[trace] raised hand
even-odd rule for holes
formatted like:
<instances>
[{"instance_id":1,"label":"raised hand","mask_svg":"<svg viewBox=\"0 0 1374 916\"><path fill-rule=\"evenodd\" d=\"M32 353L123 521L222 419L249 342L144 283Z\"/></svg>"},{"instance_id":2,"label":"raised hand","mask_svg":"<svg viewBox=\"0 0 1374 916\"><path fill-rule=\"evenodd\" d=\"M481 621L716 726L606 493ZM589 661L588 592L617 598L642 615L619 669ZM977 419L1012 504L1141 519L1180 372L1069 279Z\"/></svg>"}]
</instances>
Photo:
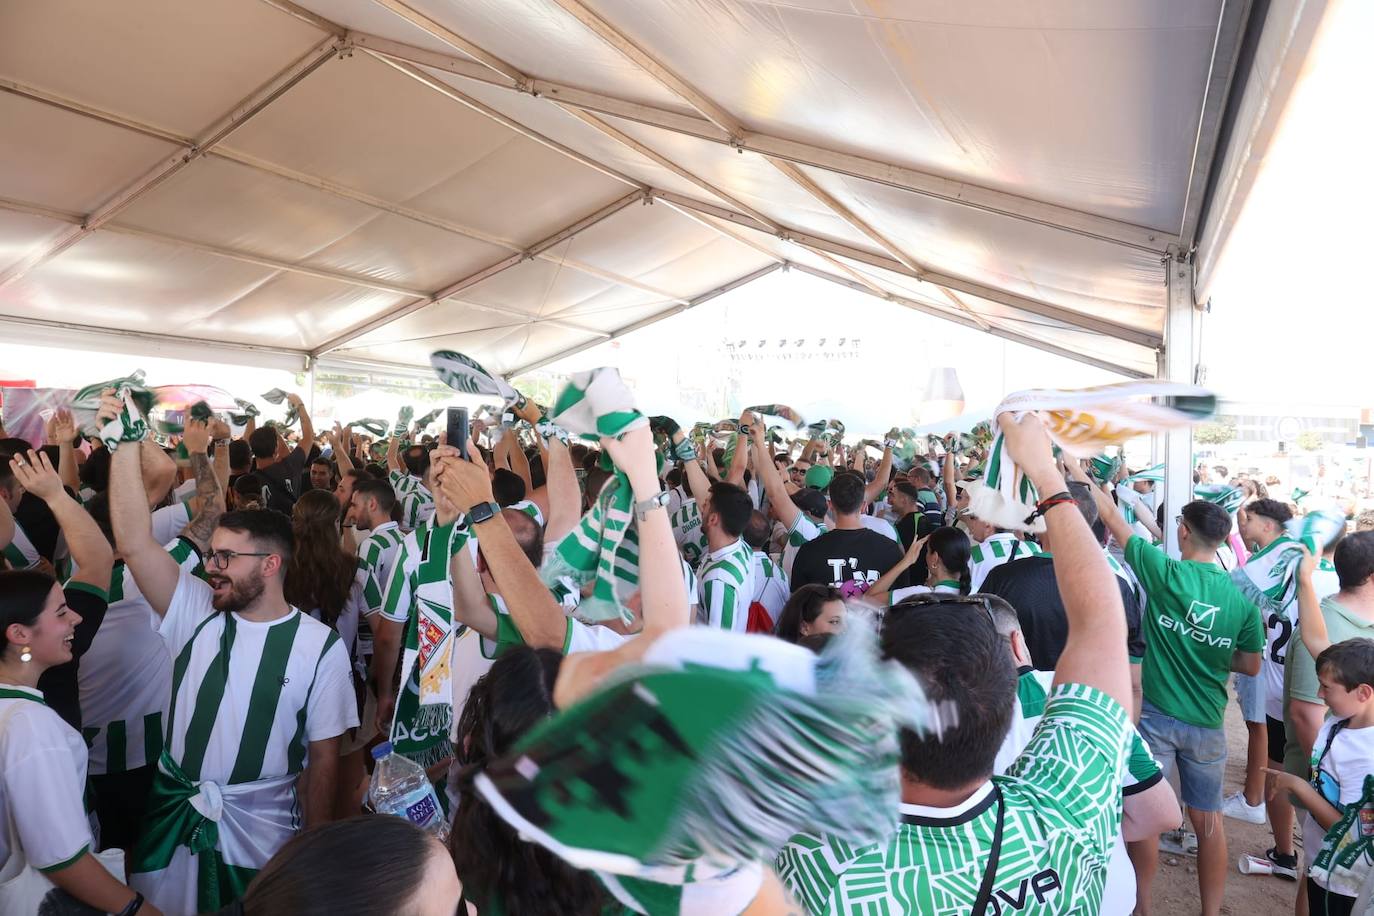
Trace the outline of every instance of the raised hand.
<instances>
[{"instance_id":1,"label":"raised hand","mask_svg":"<svg viewBox=\"0 0 1374 916\"><path fill-rule=\"evenodd\" d=\"M205 421L194 419L187 419L183 433L182 442L188 453L207 453L210 437L209 424Z\"/></svg>"},{"instance_id":2,"label":"raised hand","mask_svg":"<svg viewBox=\"0 0 1374 916\"><path fill-rule=\"evenodd\" d=\"M61 480L45 453L31 450L26 454L16 454L11 460L11 469L17 481L27 490L47 502L59 498L65 494Z\"/></svg>"}]
</instances>

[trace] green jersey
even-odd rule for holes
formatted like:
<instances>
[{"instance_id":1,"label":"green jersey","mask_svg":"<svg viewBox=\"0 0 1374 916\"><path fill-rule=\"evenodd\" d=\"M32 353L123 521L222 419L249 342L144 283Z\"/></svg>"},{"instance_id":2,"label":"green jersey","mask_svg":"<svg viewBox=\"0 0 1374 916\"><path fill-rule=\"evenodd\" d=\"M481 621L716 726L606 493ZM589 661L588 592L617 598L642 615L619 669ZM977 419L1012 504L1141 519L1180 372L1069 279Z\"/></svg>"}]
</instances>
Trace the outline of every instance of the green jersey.
<instances>
[{"instance_id":1,"label":"green jersey","mask_svg":"<svg viewBox=\"0 0 1374 916\"><path fill-rule=\"evenodd\" d=\"M1149 649L1142 664L1143 697L1164 714L1202 728L1222 728L1227 697L1226 685L1235 652L1258 652L1264 648L1265 637L1258 610L1232 583L1226 571L1216 564L1168 558L1163 551L1139 537L1132 537L1125 547L1125 558L1149 599L1148 611L1142 615L1142 631Z\"/></svg>"},{"instance_id":2,"label":"green jersey","mask_svg":"<svg viewBox=\"0 0 1374 916\"><path fill-rule=\"evenodd\" d=\"M885 844L857 848L837 838L798 834L784 846L775 863L778 876L809 913L830 916L885 916L889 914L968 914L972 908L988 865L999 818L1004 826L988 913L1095 914L1100 911L1108 863L1120 826L1124 752L1131 728L1126 712L1110 697L1081 683L1054 687L1038 729L1007 775L993 777L964 802L950 809L901 804L898 829Z\"/></svg>"}]
</instances>

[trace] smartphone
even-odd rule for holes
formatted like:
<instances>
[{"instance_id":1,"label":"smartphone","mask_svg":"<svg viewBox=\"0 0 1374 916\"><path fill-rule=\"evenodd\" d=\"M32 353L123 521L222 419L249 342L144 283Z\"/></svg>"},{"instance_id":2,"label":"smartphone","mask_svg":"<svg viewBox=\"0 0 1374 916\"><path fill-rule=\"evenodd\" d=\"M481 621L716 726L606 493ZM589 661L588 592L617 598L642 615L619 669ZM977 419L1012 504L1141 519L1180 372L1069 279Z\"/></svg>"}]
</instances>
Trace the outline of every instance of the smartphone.
<instances>
[{"instance_id":1,"label":"smartphone","mask_svg":"<svg viewBox=\"0 0 1374 916\"><path fill-rule=\"evenodd\" d=\"M448 407L446 419L447 422L446 437L447 444L456 447L462 455L467 456L467 446L469 431L469 416L467 407Z\"/></svg>"}]
</instances>

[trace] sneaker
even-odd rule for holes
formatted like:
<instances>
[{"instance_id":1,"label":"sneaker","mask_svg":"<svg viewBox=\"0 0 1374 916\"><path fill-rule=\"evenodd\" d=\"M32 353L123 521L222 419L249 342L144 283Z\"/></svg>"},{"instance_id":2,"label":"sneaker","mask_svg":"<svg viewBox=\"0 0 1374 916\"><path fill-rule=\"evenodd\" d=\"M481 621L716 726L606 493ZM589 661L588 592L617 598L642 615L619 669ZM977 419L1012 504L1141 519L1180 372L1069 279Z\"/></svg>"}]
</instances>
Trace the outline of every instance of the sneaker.
<instances>
[{"instance_id":1,"label":"sneaker","mask_svg":"<svg viewBox=\"0 0 1374 916\"><path fill-rule=\"evenodd\" d=\"M1276 848L1272 847L1266 851L1265 856L1271 864L1274 875L1288 880L1297 881L1298 861L1296 854L1283 855L1277 854Z\"/></svg>"},{"instance_id":2,"label":"sneaker","mask_svg":"<svg viewBox=\"0 0 1374 916\"><path fill-rule=\"evenodd\" d=\"M1242 792L1237 792L1224 798L1222 811L1224 816L1262 826L1266 821L1266 811L1263 803L1252 806L1247 803Z\"/></svg>"}]
</instances>

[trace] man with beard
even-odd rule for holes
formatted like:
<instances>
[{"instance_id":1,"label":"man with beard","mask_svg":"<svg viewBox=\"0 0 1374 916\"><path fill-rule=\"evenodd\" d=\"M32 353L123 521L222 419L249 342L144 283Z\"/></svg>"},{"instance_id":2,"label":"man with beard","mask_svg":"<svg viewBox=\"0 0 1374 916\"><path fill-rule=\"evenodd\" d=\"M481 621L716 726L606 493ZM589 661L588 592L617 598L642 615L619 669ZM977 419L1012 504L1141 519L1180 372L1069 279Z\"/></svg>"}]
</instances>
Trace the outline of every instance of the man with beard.
<instances>
[{"instance_id":1,"label":"man with beard","mask_svg":"<svg viewBox=\"0 0 1374 916\"><path fill-rule=\"evenodd\" d=\"M133 885L164 913L217 911L237 898L273 854L300 829L330 819L341 735L358 723L346 649L336 632L290 606L283 597L283 581L293 547L290 521L280 513L257 509L224 514L210 537L206 582L185 571L153 537L136 448L126 443L113 455L110 488L111 522L123 559L152 610L162 618L159 630L175 663L165 737L142 834L130 864ZM118 415L123 404L108 396L100 407L102 422Z\"/></svg>"}]
</instances>

